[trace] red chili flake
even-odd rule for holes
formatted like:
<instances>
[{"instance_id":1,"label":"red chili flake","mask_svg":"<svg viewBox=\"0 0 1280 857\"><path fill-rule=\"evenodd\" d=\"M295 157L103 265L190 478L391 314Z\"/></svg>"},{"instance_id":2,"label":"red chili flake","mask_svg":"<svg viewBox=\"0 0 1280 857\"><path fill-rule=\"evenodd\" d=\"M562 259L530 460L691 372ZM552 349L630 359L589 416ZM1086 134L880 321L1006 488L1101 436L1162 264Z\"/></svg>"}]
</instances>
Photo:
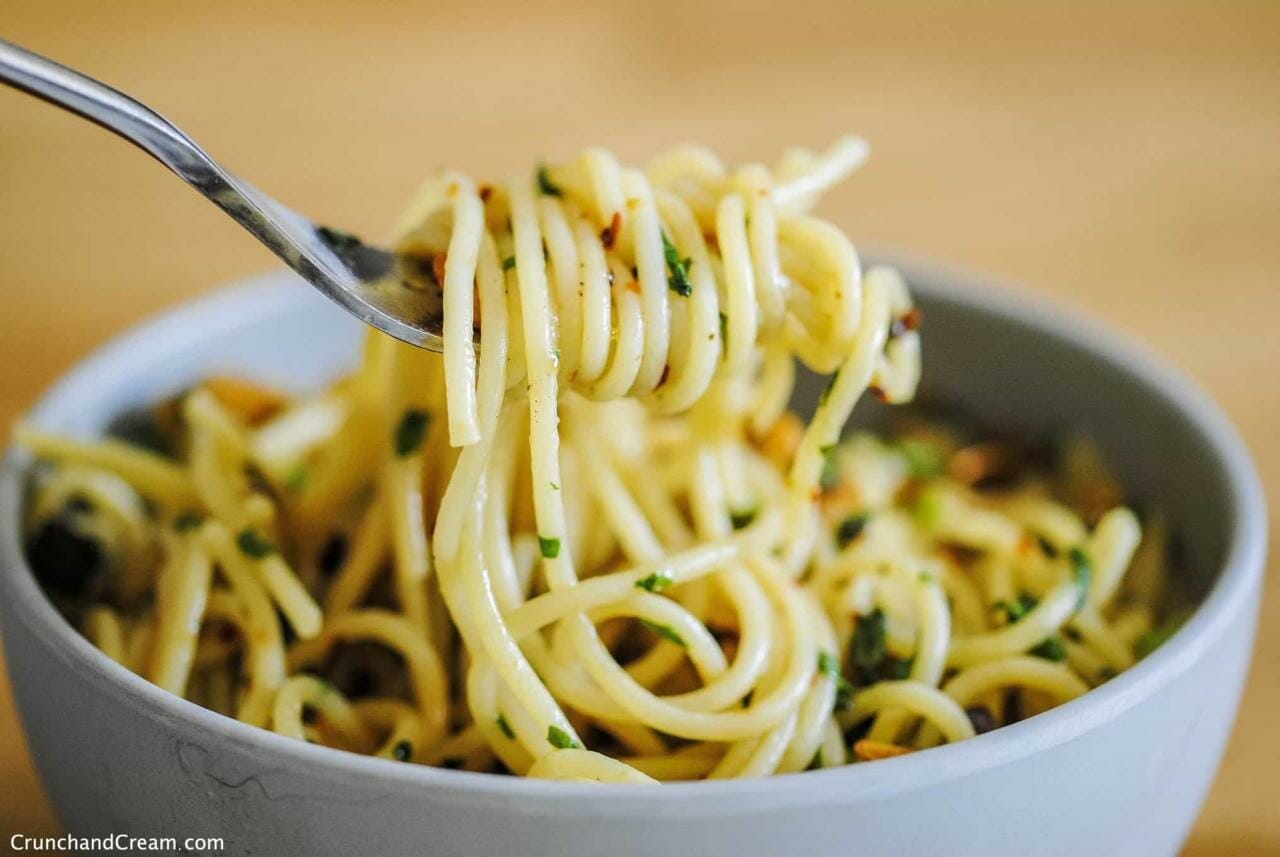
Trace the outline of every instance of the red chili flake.
<instances>
[{"instance_id":1,"label":"red chili flake","mask_svg":"<svg viewBox=\"0 0 1280 857\"><path fill-rule=\"evenodd\" d=\"M633 293L638 294L640 293L640 287L638 281L634 280L630 280L627 284L625 288Z\"/></svg>"},{"instance_id":2,"label":"red chili flake","mask_svg":"<svg viewBox=\"0 0 1280 857\"><path fill-rule=\"evenodd\" d=\"M877 399L882 402L888 402L888 397L885 391L877 385L872 385L868 388L868 392Z\"/></svg>"},{"instance_id":3,"label":"red chili flake","mask_svg":"<svg viewBox=\"0 0 1280 857\"><path fill-rule=\"evenodd\" d=\"M432 260L432 272L438 285L443 285L445 278L445 271L447 259L447 253L437 253Z\"/></svg>"},{"instance_id":4,"label":"red chili flake","mask_svg":"<svg viewBox=\"0 0 1280 857\"><path fill-rule=\"evenodd\" d=\"M601 240L606 250L613 249L620 231L622 223L621 212L615 212L609 224L601 233Z\"/></svg>"},{"instance_id":5,"label":"red chili flake","mask_svg":"<svg viewBox=\"0 0 1280 857\"><path fill-rule=\"evenodd\" d=\"M480 198L482 202L487 203L493 191L492 185L484 184L479 187L478 192Z\"/></svg>"}]
</instances>

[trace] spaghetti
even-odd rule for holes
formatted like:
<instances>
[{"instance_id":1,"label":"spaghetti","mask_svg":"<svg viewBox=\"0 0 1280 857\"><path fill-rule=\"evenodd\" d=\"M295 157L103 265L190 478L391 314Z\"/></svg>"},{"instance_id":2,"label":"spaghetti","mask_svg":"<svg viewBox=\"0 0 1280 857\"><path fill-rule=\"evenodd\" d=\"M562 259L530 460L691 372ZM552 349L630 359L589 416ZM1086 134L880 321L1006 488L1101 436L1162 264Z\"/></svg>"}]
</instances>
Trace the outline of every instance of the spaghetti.
<instances>
[{"instance_id":1,"label":"spaghetti","mask_svg":"<svg viewBox=\"0 0 1280 857\"><path fill-rule=\"evenodd\" d=\"M704 148L680 148L641 173L600 150L489 187L448 171L424 184L397 229L398 250L444 290L444 354L422 352L370 331L358 370L323 392L294 401L236 379L211 379L153 410L146 424L154 451L115 439L79 443L20 425L17 439L39 459L27 519L28 553L46 588L102 651L169 691L245 721L298 739L404 761L550 778L619 782L760 776L881 758L965 738L1072 698L1131 665L1158 634L1166 561L1160 521L1145 536L1087 445L1075 444L1068 470L1038 468L1012 446L918 423L889 439L841 435L854 405L868 392L892 405L912 399L920 372L919 313L895 270L863 267L844 233L807 213L819 196L866 157L863 142L846 138L823 154L794 150L772 171L756 164L731 171ZM832 378L807 426L788 410L796 361Z\"/></svg>"}]
</instances>

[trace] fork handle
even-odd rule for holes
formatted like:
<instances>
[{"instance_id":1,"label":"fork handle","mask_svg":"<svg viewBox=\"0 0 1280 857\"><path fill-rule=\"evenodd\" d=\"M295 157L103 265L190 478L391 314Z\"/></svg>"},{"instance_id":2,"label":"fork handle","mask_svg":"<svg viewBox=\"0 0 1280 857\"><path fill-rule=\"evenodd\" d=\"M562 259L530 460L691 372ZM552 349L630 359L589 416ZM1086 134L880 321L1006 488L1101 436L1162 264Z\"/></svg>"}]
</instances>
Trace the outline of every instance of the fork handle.
<instances>
[{"instance_id":1,"label":"fork handle","mask_svg":"<svg viewBox=\"0 0 1280 857\"><path fill-rule=\"evenodd\" d=\"M165 118L136 100L103 83L9 42L0 39L0 81L80 116L116 134L147 152L183 179L203 192L226 185L226 175L197 144Z\"/></svg>"}]
</instances>

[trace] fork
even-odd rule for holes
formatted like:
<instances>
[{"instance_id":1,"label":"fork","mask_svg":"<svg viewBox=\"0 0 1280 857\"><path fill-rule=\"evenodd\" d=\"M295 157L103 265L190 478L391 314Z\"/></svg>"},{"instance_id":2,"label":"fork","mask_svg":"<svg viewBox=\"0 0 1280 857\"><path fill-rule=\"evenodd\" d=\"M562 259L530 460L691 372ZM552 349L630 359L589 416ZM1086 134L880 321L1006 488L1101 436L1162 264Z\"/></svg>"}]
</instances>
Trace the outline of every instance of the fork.
<instances>
[{"instance_id":1,"label":"fork","mask_svg":"<svg viewBox=\"0 0 1280 857\"><path fill-rule=\"evenodd\" d=\"M443 296L428 264L363 242L349 232L317 224L276 201L218 164L192 139L164 117L137 100L97 80L0 39L0 81L67 110L113 132L141 148L230 216L316 289L362 321L402 341L434 351L442 351Z\"/></svg>"}]
</instances>

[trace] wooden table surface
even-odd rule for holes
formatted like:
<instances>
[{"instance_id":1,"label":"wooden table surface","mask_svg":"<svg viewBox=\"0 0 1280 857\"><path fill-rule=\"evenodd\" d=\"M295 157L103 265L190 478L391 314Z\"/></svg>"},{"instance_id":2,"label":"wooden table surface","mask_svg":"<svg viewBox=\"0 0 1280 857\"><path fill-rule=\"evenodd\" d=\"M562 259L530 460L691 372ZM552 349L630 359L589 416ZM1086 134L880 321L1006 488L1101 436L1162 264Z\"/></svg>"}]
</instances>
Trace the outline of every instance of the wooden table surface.
<instances>
[{"instance_id":1,"label":"wooden table surface","mask_svg":"<svg viewBox=\"0 0 1280 857\"><path fill-rule=\"evenodd\" d=\"M820 145L851 129L873 142L871 165L828 198L823 210L865 246L907 249L993 274L1092 315L1146 343L1210 389L1250 441L1268 488L1280 484L1280 448L1267 442L1280 422L1280 348L1275 331L1280 305L1280 3L953 2L884 4L671 2L540 4L526 2L332 3L0 2L0 35L96 74L160 108L230 166L315 218L373 235L385 233L409 190L427 172L448 164L490 177L597 143L640 161L668 144L701 140L731 159L771 159L788 143ZM7 424L88 350L148 314L273 264L272 258L219 213L135 150L78 120L8 91L0 92L0 422ZM1280 596L1273 587L1267 595L1251 680L1227 758L1186 854L1280 854L1280 815L1274 809L1280 752L1273 712L1280 706ZM4 679L0 679L0 832L48 833L55 824L32 771Z\"/></svg>"}]
</instances>

